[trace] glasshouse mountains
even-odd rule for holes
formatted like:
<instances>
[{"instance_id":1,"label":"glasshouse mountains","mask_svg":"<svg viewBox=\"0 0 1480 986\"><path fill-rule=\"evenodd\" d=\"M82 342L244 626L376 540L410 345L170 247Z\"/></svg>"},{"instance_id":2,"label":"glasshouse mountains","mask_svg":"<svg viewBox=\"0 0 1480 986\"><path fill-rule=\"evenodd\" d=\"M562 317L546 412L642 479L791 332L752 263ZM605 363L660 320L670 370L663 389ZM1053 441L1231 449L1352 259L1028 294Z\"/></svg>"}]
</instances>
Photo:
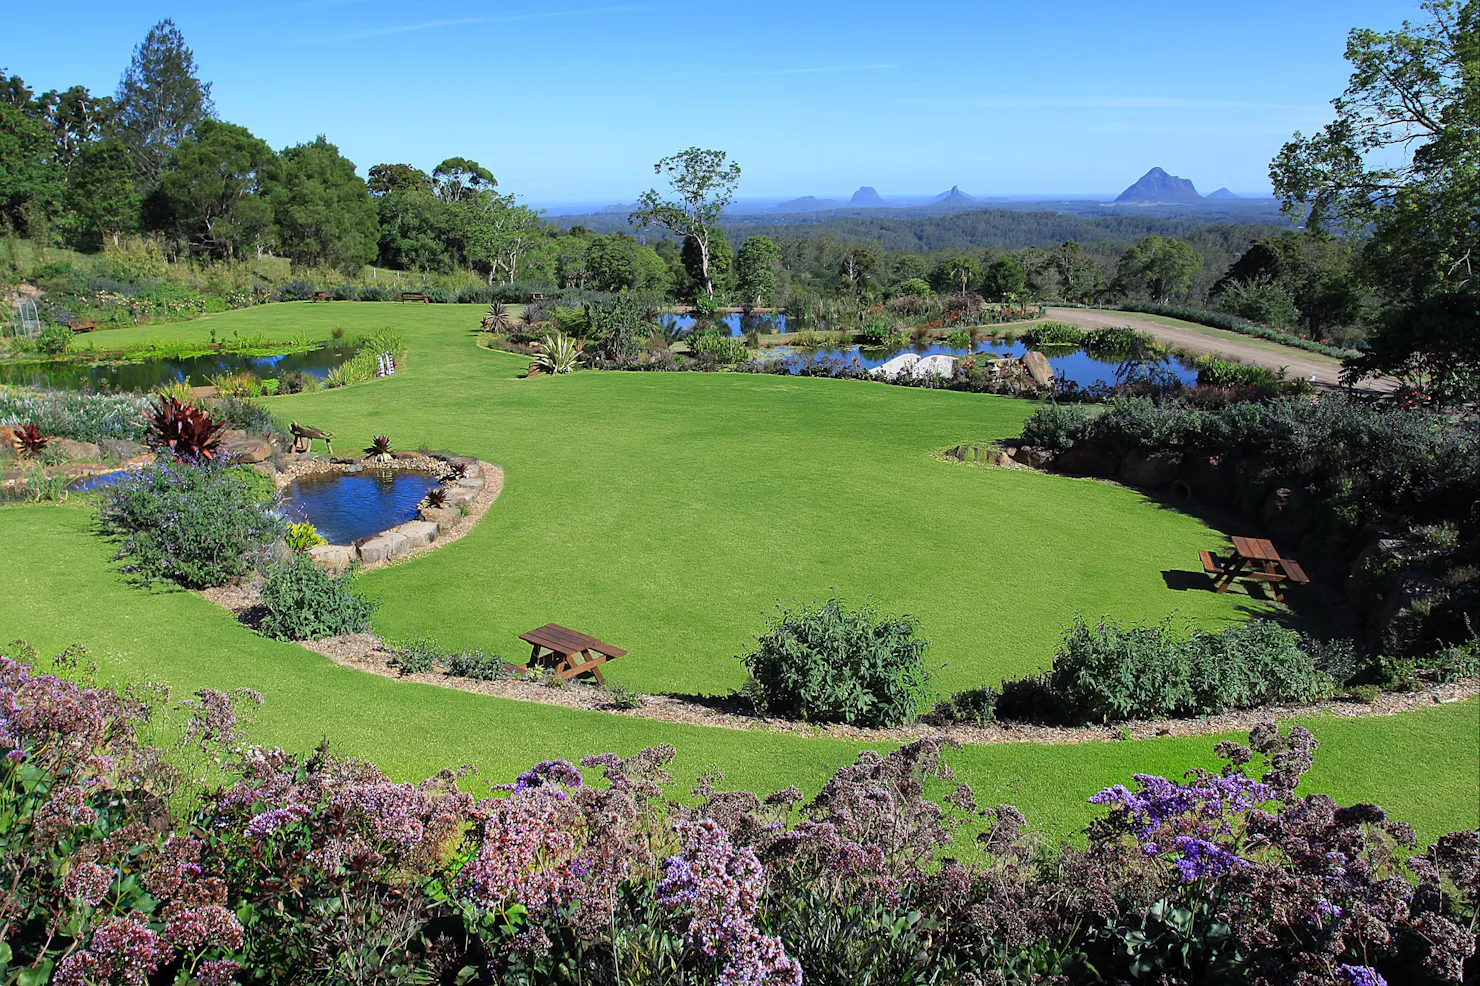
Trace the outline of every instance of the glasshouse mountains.
<instances>
[{"instance_id":1,"label":"glasshouse mountains","mask_svg":"<svg viewBox=\"0 0 1480 986\"><path fill-rule=\"evenodd\" d=\"M1290 137L1268 166L1281 214L1155 169L1126 193L1135 208L963 201L949 210L897 210L866 187L851 202L746 213L736 207L746 164L724 149L657 147L622 211L551 217L496 178L500 161L350 162L328 135L279 149L222 117L182 30L164 19L137 45L113 95L0 79L0 724L0 985L191 984L953 984L1455 984L1480 982L1480 231L1480 2L1425 0L1398 31L1353 30L1349 82L1324 130Z\"/></svg>"}]
</instances>

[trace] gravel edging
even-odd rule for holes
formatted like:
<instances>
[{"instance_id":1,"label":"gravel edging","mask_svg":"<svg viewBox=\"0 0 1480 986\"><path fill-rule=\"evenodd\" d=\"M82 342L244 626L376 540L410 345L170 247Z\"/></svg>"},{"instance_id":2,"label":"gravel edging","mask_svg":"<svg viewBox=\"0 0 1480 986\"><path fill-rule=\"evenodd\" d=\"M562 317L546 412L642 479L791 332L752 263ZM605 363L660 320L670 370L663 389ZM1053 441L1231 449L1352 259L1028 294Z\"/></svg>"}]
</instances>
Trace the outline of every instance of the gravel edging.
<instances>
[{"instance_id":1,"label":"gravel edging","mask_svg":"<svg viewBox=\"0 0 1480 986\"><path fill-rule=\"evenodd\" d=\"M772 719L729 712L697 700L673 695L643 695L639 709L617 710L608 692L594 685L571 681L561 688L518 677L483 682L436 672L402 675L391 665L392 653L372 634L355 634L301 643L306 648L348 668L391 678L513 700L680 724L842 739L861 742L906 742L925 737L944 737L967 744L996 745L1011 743L1066 744L1246 732L1262 722L1323 715L1341 718L1388 716L1411 710L1464 700L1480 693L1480 678L1401 694L1381 694L1370 705L1334 700L1306 705L1265 707L1194 719L1141 720L1105 726L1070 727L1000 722L985 726L934 726L919 724L893 729L877 729Z\"/></svg>"}]
</instances>

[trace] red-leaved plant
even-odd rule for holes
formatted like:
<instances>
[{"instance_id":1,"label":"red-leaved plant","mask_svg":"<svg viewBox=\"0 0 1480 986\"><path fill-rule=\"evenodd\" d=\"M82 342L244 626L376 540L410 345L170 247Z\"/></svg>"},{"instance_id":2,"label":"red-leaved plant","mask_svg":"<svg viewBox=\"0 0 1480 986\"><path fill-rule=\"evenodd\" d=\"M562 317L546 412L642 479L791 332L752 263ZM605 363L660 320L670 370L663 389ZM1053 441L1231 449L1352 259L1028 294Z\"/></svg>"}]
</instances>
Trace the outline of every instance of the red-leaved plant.
<instances>
[{"instance_id":1,"label":"red-leaved plant","mask_svg":"<svg viewBox=\"0 0 1480 986\"><path fill-rule=\"evenodd\" d=\"M16 450L19 454L31 456L40 455L51 441L51 437L44 434L33 422L19 427L16 431L14 442Z\"/></svg>"},{"instance_id":2,"label":"red-leaved plant","mask_svg":"<svg viewBox=\"0 0 1480 986\"><path fill-rule=\"evenodd\" d=\"M208 413L191 404L185 404L172 397L161 397L158 404L150 412L147 429L147 442L158 450L170 452L177 460L192 461L212 459L219 450L225 424L212 419Z\"/></svg>"}]
</instances>

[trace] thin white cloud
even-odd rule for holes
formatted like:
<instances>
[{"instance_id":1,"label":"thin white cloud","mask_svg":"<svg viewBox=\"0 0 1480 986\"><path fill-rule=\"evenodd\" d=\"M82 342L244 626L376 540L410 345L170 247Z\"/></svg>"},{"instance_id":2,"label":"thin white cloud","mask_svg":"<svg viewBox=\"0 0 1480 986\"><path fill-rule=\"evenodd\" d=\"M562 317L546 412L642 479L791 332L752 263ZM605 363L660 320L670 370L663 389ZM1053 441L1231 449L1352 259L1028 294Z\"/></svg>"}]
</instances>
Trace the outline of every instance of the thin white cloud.
<instances>
[{"instance_id":1,"label":"thin white cloud","mask_svg":"<svg viewBox=\"0 0 1480 986\"><path fill-rule=\"evenodd\" d=\"M932 97L898 97L893 101L905 104L953 109L988 108L1013 109L1062 108L1110 108L1155 110L1166 109L1249 109L1267 111L1308 111L1311 107L1250 101L1198 99L1171 97L1139 97L1127 96L1048 98L1007 96L972 99L959 99Z\"/></svg>"},{"instance_id":2,"label":"thin white cloud","mask_svg":"<svg viewBox=\"0 0 1480 986\"><path fill-rule=\"evenodd\" d=\"M498 14L436 20L363 29L335 36L316 39L321 42L336 42L361 40L455 27L520 23L543 20L592 16L664 12L722 5L739 0L701 0L695 3L622 4L576 9L527 11L522 13Z\"/></svg>"}]
</instances>

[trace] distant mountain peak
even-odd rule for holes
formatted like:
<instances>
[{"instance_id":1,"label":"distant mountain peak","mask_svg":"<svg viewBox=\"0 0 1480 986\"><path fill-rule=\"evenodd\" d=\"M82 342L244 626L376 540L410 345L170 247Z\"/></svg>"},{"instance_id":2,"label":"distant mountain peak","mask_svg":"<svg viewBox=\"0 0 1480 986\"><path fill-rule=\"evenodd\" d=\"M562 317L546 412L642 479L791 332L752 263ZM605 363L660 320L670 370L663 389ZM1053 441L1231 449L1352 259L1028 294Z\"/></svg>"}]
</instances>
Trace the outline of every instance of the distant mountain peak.
<instances>
[{"instance_id":1,"label":"distant mountain peak","mask_svg":"<svg viewBox=\"0 0 1480 986\"><path fill-rule=\"evenodd\" d=\"M1154 167L1116 198L1116 203L1179 203L1200 201L1201 197L1190 180L1170 175L1159 167Z\"/></svg>"},{"instance_id":2,"label":"distant mountain peak","mask_svg":"<svg viewBox=\"0 0 1480 986\"><path fill-rule=\"evenodd\" d=\"M1232 192L1226 187L1222 187L1206 196L1206 198L1212 200L1216 199L1229 200L1243 198Z\"/></svg>"},{"instance_id":3,"label":"distant mountain peak","mask_svg":"<svg viewBox=\"0 0 1480 986\"><path fill-rule=\"evenodd\" d=\"M854 193L849 204L854 207L867 208L883 207L885 202L873 186L862 186Z\"/></svg>"},{"instance_id":4,"label":"distant mountain peak","mask_svg":"<svg viewBox=\"0 0 1480 986\"><path fill-rule=\"evenodd\" d=\"M773 207L767 211L779 213L824 211L836 209L842 206L837 200L823 199L809 195L783 202Z\"/></svg>"},{"instance_id":5,"label":"distant mountain peak","mask_svg":"<svg viewBox=\"0 0 1480 986\"><path fill-rule=\"evenodd\" d=\"M977 200L973 197L961 191L958 185L953 185L950 190L939 195L934 200L935 203L953 204L966 204L975 203Z\"/></svg>"}]
</instances>

